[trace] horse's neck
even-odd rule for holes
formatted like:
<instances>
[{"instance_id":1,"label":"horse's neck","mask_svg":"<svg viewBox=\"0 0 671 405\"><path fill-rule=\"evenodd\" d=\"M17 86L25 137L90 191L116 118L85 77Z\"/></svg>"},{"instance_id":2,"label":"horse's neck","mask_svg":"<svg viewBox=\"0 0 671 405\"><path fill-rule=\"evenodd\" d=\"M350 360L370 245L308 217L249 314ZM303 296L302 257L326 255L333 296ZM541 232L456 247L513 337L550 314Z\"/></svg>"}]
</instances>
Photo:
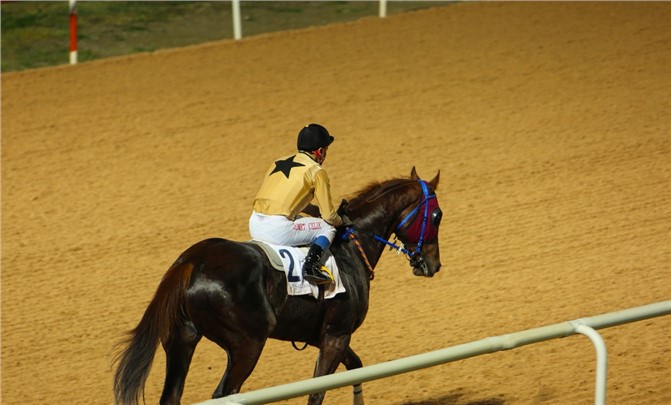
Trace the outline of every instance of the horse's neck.
<instances>
[{"instance_id":1,"label":"horse's neck","mask_svg":"<svg viewBox=\"0 0 671 405\"><path fill-rule=\"evenodd\" d=\"M386 247L387 246L370 236L374 235L388 240L395 231L395 225L399 220L401 213L418 199L415 193L411 193L407 191L395 193L388 197L384 197L380 205L354 219L355 224L359 229L364 230L368 236L362 245L372 266L375 267Z\"/></svg>"}]
</instances>

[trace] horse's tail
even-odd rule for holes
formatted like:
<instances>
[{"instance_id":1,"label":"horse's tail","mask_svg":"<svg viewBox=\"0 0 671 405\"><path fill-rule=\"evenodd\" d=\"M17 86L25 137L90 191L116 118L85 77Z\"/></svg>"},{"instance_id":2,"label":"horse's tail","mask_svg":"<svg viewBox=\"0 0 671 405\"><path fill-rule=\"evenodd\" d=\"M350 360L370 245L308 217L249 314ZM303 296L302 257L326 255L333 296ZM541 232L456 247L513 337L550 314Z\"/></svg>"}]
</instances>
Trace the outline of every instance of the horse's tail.
<instances>
[{"instance_id":1,"label":"horse's tail","mask_svg":"<svg viewBox=\"0 0 671 405\"><path fill-rule=\"evenodd\" d=\"M183 322L186 316L184 309L184 301L185 291L188 284L193 266L178 260L166 273L160 283L155 294L138 325L132 330L128 332L127 337L117 344L120 350L113 362L118 363L114 378L114 395L116 404L138 404L141 396L144 401L144 391L145 383L150 371L159 342L165 342L177 325Z\"/></svg>"}]
</instances>

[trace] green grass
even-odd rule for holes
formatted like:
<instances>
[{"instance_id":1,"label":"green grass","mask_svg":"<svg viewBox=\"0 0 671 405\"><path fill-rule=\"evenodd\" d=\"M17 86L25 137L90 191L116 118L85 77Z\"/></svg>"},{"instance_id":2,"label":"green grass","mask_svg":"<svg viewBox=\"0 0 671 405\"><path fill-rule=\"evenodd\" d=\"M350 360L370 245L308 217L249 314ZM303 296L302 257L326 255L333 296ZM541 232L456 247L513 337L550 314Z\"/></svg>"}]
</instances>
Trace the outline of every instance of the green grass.
<instances>
[{"instance_id":1,"label":"green grass","mask_svg":"<svg viewBox=\"0 0 671 405\"><path fill-rule=\"evenodd\" d=\"M160 49L178 47L210 41L233 38L231 1L81 1L77 2L78 20L78 61L83 62L103 58L141 52L150 52ZM69 20L68 1L58 1L16 2L4 3L0 6L1 26L1 71L8 72L69 63ZM242 1L241 6L243 38L264 33L353 20L367 16L377 16L379 5L378 1ZM445 1L388 1L387 10L388 15L445 4Z\"/></svg>"}]
</instances>

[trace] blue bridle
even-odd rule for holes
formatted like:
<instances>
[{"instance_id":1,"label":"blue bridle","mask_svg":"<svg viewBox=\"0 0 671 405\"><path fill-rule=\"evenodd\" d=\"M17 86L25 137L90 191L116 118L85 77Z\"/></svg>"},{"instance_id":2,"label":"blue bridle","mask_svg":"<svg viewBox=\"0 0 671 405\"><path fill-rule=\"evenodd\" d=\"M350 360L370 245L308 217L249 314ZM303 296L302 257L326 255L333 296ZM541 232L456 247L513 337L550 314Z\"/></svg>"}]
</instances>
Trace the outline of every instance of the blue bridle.
<instances>
[{"instance_id":1,"label":"blue bridle","mask_svg":"<svg viewBox=\"0 0 671 405\"><path fill-rule=\"evenodd\" d=\"M422 219L421 229L415 252L409 255L411 257L420 252L423 245L429 216L429 201L436 198L435 193L430 195L427 183L423 180L418 180L422 188L423 195L423 199L420 204L416 207L407 215L402 220L397 227L395 233L398 233L408 220L414 217L423 206L424 208Z\"/></svg>"},{"instance_id":2,"label":"blue bridle","mask_svg":"<svg viewBox=\"0 0 671 405\"><path fill-rule=\"evenodd\" d=\"M405 224L418 213L422 206L424 207L422 219L421 230L415 251L408 251L402 244L398 245L383 238L377 235L371 235L376 240L387 245L391 248L396 250L400 254L404 254L412 261L417 259L421 260L421 249L424 243L424 238L427 224L429 217L429 201L436 198L435 193L431 194L425 180L418 180L421 186L423 194L423 199L411 212L404 217L396 228L395 231L398 237L398 233ZM348 227L342 237L344 239L355 237L356 230L352 227Z\"/></svg>"}]
</instances>

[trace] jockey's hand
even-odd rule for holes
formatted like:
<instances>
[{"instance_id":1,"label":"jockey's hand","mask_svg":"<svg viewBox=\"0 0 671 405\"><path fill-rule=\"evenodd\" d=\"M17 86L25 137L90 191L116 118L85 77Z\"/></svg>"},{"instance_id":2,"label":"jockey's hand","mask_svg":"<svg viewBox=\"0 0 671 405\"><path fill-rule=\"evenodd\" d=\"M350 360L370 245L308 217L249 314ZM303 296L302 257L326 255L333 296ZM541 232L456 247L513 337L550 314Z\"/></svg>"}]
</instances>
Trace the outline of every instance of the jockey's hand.
<instances>
[{"instance_id":1,"label":"jockey's hand","mask_svg":"<svg viewBox=\"0 0 671 405\"><path fill-rule=\"evenodd\" d=\"M337 213L342 217L343 217L348 213L348 202L346 199L342 199L342 200L338 209L337 208ZM344 217L343 219L344 222Z\"/></svg>"},{"instance_id":2,"label":"jockey's hand","mask_svg":"<svg viewBox=\"0 0 671 405\"><path fill-rule=\"evenodd\" d=\"M345 235L347 235L348 229L353 228L354 226L353 222L345 215L341 215L342 223L342 224L336 227L336 235L335 237L340 240L340 239L344 239Z\"/></svg>"},{"instance_id":3,"label":"jockey's hand","mask_svg":"<svg viewBox=\"0 0 671 405\"><path fill-rule=\"evenodd\" d=\"M346 229L354 226L353 222L346 216L348 215L341 215L342 222L343 223L336 228L341 229L345 230Z\"/></svg>"}]
</instances>

